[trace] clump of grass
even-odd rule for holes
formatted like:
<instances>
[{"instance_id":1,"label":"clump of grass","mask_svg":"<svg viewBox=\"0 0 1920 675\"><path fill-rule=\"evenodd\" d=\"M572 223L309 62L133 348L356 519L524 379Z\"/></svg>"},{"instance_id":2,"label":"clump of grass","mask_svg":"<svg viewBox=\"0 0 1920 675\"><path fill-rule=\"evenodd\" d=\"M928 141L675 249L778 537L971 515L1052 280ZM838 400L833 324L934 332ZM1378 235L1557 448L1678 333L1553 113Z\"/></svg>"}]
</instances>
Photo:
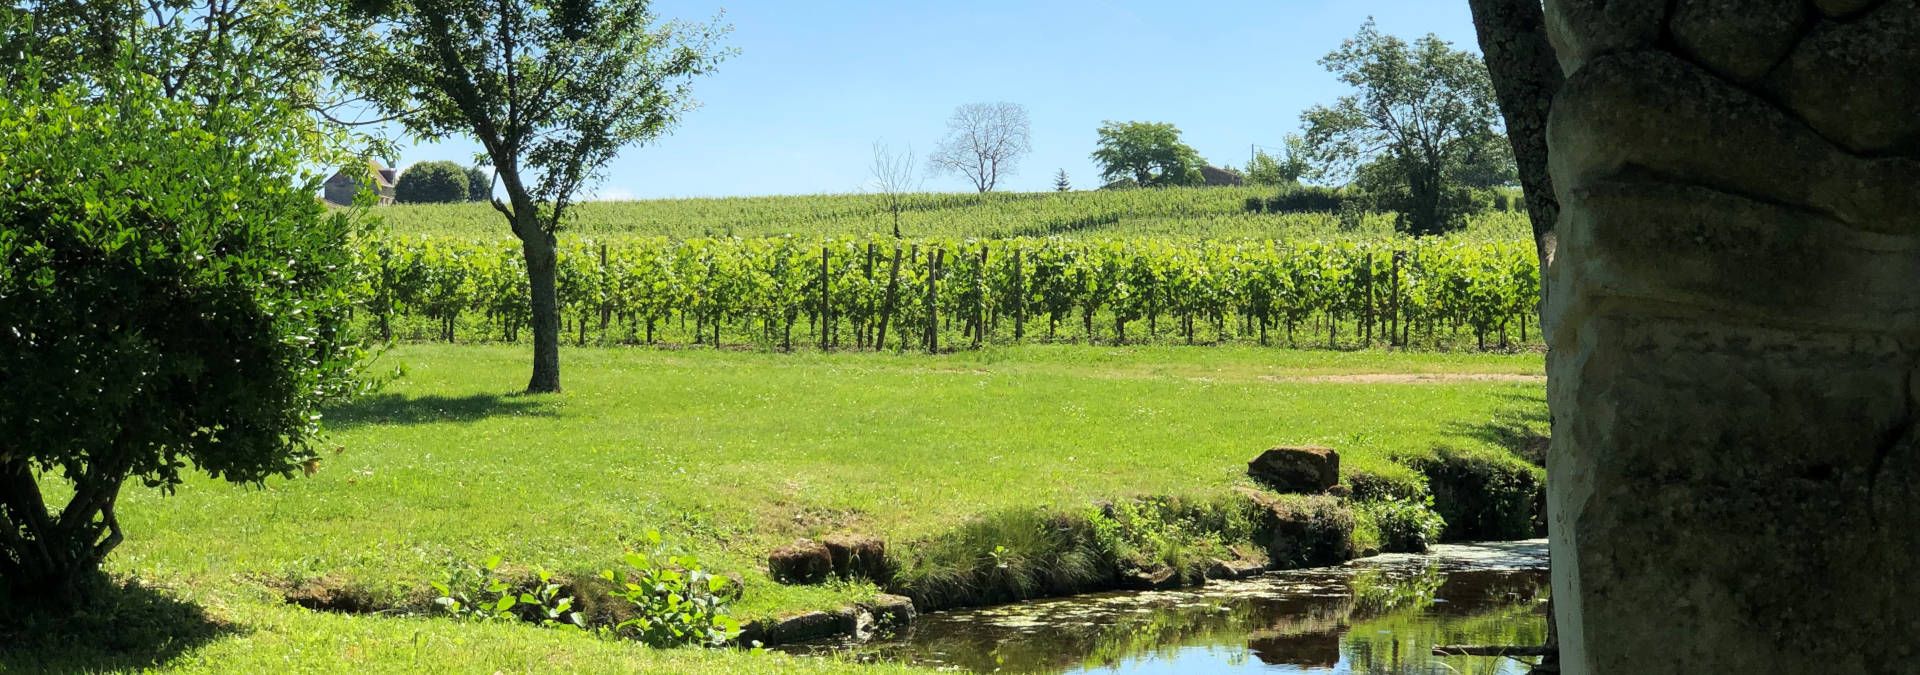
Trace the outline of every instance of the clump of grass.
<instances>
[{"instance_id":1,"label":"clump of grass","mask_svg":"<svg viewBox=\"0 0 1920 675\"><path fill-rule=\"evenodd\" d=\"M1047 508L1005 510L969 521L956 529L903 546L893 590L912 598L922 610L998 603L1115 588L1121 574L1132 571L1169 570L1183 583L1200 582L1207 566L1216 559L1237 557L1233 549L1250 543L1256 531L1249 502L1229 496L1213 499L1174 497L1142 497L1070 510Z\"/></svg>"},{"instance_id":2,"label":"clump of grass","mask_svg":"<svg viewBox=\"0 0 1920 675\"><path fill-rule=\"evenodd\" d=\"M1443 537L1449 540L1511 540L1535 536L1543 530L1538 515L1544 488L1544 471L1508 453L1482 449L1471 450L1442 445L1435 447L1430 455L1402 460L1426 476L1434 510L1447 521Z\"/></svg>"}]
</instances>

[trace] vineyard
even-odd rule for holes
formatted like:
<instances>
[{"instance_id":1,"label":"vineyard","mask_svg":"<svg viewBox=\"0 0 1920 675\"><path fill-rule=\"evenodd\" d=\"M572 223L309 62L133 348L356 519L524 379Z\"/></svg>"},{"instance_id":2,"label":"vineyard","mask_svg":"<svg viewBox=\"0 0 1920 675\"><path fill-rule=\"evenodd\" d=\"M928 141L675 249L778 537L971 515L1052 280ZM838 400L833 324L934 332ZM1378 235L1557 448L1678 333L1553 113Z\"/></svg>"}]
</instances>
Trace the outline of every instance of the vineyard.
<instances>
[{"instance_id":1,"label":"vineyard","mask_svg":"<svg viewBox=\"0 0 1920 675\"><path fill-rule=\"evenodd\" d=\"M1225 239L1393 238L1393 218L1384 214L1279 213L1249 207L1276 196L1274 188L1209 187L1144 190L982 194L924 193L905 195L900 220L902 235L910 239L995 239L1056 236L1075 238L1145 237L1180 240ZM860 238L892 233L893 217L880 194L828 195L680 199L581 203L572 209L565 230L571 236L605 241L662 236L678 239L781 236ZM500 216L486 203L383 206L375 212L396 232L409 235L485 238L508 236ZM1521 240L1529 236L1523 214L1497 207L1470 220L1467 237L1480 240ZM1511 194L1499 204L1510 208L1518 202Z\"/></svg>"},{"instance_id":2,"label":"vineyard","mask_svg":"<svg viewBox=\"0 0 1920 675\"><path fill-rule=\"evenodd\" d=\"M623 237L610 242L578 241L562 246L558 279L565 339L576 342L840 349L945 350L1021 341L1072 341L1102 344L1162 342L1353 346L1391 345L1502 348L1538 337L1533 321L1540 280L1530 244L1398 238L1375 241L1168 241L1149 238L1099 239L1030 238L898 241L889 237L805 239L794 237L684 239ZM382 336L445 341L519 341L528 325L525 272L518 248L505 241L472 241L435 237L385 237L364 245L364 321Z\"/></svg>"}]
</instances>

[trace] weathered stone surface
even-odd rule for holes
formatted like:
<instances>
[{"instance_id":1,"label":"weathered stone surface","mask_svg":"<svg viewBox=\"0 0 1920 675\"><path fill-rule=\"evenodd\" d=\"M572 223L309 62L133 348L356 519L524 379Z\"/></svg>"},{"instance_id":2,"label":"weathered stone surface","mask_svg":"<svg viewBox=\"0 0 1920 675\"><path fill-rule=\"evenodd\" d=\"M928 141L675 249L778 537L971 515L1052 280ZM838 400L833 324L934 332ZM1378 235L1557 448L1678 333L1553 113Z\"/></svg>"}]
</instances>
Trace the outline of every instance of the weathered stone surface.
<instances>
[{"instance_id":1,"label":"weathered stone surface","mask_svg":"<svg viewBox=\"0 0 1920 675\"><path fill-rule=\"evenodd\" d=\"M1124 571L1120 574L1119 583L1121 588L1133 590L1162 590L1176 588L1182 585L1182 581L1176 571L1169 567L1163 566L1158 566L1147 570L1132 570Z\"/></svg>"},{"instance_id":2,"label":"weathered stone surface","mask_svg":"<svg viewBox=\"0 0 1920 675\"><path fill-rule=\"evenodd\" d=\"M1661 36L1669 0L1557 0L1544 3L1548 36L1564 71L1570 73L1578 69L1588 60L1601 55L1645 48L1655 43Z\"/></svg>"},{"instance_id":3,"label":"weathered stone surface","mask_svg":"<svg viewBox=\"0 0 1920 675\"><path fill-rule=\"evenodd\" d=\"M1841 17L1857 13L1870 7L1884 0L1814 0L1814 5L1823 13L1829 17Z\"/></svg>"},{"instance_id":4,"label":"weathered stone surface","mask_svg":"<svg viewBox=\"0 0 1920 675\"><path fill-rule=\"evenodd\" d=\"M1337 564L1355 557L1352 536L1354 521L1351 509L1337 499L1323 495L1307 496L1288 495L1282 496L1242 487L1236 490L1256 506L1255 536L1267 551L1270 569L1289 569Z\"/></svg>"},{"instance_id":5,"label":"weathered stone surface","mask_svg":"<svg viewBox=\"0 0 1920 675\"><path fill-rule=\"evenodd\" d=\"M1912 637L1920 623L1920 474L1920 231L1920 106L1920 0L1867 3L1817 0L1813 6L1844 21L1818 20L1796 28L1786 58L1758 85L1738 82L1782 43L1775 18L1730 16L1739 11L1765 12L1770 3L1680 3L1654 27L1673 41L1645 40L1644 26L1605 19L1621 2L1550 0L1547 8L1569 78L1554 102L1549 140L1553 178L1562 209L1549 285L1549 402L1554 413L1548 496L1562 673L1892 673L1910 671L1920 652Z\"/></svg>"},{"instance_id":6,"label":"weathered stone surface","mask_svg":"<svg viewBox=\"0 0 1920 675\"><path fill-rule=\"evenodd\" d=\"M1334 450L1322 447L1302 446L1298 447L1276 447L1265 451L1249 463L1248 475L1261 484L1280 492L1297 493L1319 493L1339 484L1339 456Z\"/></svg>"},{"instance_id":7,"label":"weathered stone surface","mask_svg":"<svg viewBox=\"0 0 1920 675\"><path fill-rule=\"evenodd\" d=\"M1920 34L1920 0L1892 0L1858 17L1842 22L1824 22L1806 36L1779 69L1770 86L1790 109L1823 135L1855 152L1914 151L1920 142L1920 110L1911 94L1920 90L1920 41L1912 37Z\"/></svg>"},{"instance_id":8,"label":"weathered stone surface","mask_svg":"<svg viewBox=\"0 0 1920 675\"><path fill-rule=\"evenodd\" d=\"M1207 580L1237 580L1259 575L1265 571L1265 564L1256 561L1242 560L1214 560L1205 572Z\"/></svg>"},{"instance_id":9,"label":"weathered stone surface","mask_svg":"<svg viewBox=\"0 0 1920 675\"><path fill-rule=\"evenodd\" d=\"M875 625L881 630L896 630L905 628L917 617L918 613L911 599L903 596L883 593L875 596L873 600L862 607L872 614Z\"/></svg>"},{"instance_id":10,"label":"weathered stone surface","mask_svg":"<svg viewBox=\"0 0 1920 675\"><path fill-rule=\"evenodd\" d=\"M833 561L828 548L820 543L809 540L800 540L791 545L777 549L769 554L768 565L770 575L777 581L790 584L810 584L824 582L834 571Z\"/></svg>"},{"instance_id":11,"label":"weathered stone surface","mask_svg":"<svg viewBox=\"0 0 1920 675\"><path fill-rule=\"evenodd\" d=\"M1669 27L1673 40L1689 56L1713 71L1738 82L1749 82L1765 76L1798 43L1807 14L1802 0L1677 0L1673 6Z\"/></svg>"},{"instance_id":12,"label":"weathered stone surface","mask_svg":"<svg viewBox=\"0 0 1920 675\"><path fill-rule=\"evenodd\" d=\"M892 578L892 566L886 555L885 543L881 540L870 536L844 534L823 536L820 540L829 553L833 573L843 578L864 578L883 585Z\"/></svg>"},{"instance_id":13,"label":"weathered stone surface","mask_svg":"<svg viewBox=\"0 0 1920 675\"><path fill-rule=\"evenodd\" d=\"M835 612L817 611L752 622L743 627L735 642L744 645L756 643L767 646L785 644L812 639L856 634L858 619L854 610L850 608Z\"/></svg>"}]
</instances>

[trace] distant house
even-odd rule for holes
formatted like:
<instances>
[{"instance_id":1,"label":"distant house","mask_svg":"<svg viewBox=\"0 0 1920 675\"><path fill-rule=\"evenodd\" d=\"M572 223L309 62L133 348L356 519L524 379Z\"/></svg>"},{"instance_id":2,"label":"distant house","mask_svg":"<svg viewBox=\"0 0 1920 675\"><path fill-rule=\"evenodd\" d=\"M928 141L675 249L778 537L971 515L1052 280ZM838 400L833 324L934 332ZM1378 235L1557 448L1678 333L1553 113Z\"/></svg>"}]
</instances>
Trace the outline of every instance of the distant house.
<instances>
[{"instance_id":1,"label":"distant house","mask_svg":"<svg viewBox=\"0 0 1920 675\"><path fill-rule=\"evenodd\" d=\"M344 206L352 205L361 188L358 173L343 169L325 181L323 191L323 199L332 204ZM394 203L394 186L398 177L399 170L380 166L377 162L369 160L367 174L372 176L375 183L373 187L378 196L378 203L384 205Z\"/></svg>"},{"instance_id":2,"label":"distant house","mask_svg":"<svg viewBox=\"0 0 1920 675\"><path fill-rule=\"evenodd\" d=\"M1243 176L1239 172L1229 169L1224 169L1211 166L1202 166L1201 171L1205 186L1241 186L1244 182Z\"/></svg>"}]
</instances>

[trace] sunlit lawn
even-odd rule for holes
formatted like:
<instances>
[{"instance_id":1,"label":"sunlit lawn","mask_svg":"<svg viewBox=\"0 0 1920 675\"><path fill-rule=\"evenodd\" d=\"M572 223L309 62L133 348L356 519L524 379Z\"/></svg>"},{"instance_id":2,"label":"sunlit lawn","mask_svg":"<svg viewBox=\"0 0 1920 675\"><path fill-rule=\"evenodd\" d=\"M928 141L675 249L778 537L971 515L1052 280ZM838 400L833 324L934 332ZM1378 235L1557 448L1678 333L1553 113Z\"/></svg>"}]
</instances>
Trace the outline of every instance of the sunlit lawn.
<instances>
[{"instance_id":1,"label":"sunlit lawn","mask_svg":"<svg viewBox=\"0 0 1920 675\"><path fill-rule=\"evenodd\" d=\"M1325 444L1341 450L1346 470L1405 471L1387 457L1443 444L1489 445L1489 429L1535 423L1545 410L1539 381L1443 379L1416 383L1345 382L1323 376L1362 373L1539 374L1540 356L1353 353L1237 348L1035 346L941 356L583 349L564 351L565 394L532 397L513 394L526 379L529 350L513 346L406 346L382 360L406 372L377 396L327 415L339 453L328 452L316 474L248 488L195 479L169 497L133 488L119 510L129 538L110 560L109 569L175 589L232 629L174 659L173 665L331 667L335 658L359 659L372 670L623 669L689 664L721 670L775 666L764 657L652 651L521 627L474 627L443 620L327 615L280 604L271 585L329 576L394 600L418 597L454 563L500 554L513 563L581 574L615 566L625 548L651 528L698 554L711 569L741 575L748 588L736 612L752 617L840 605L875 592L870 586L786 587L769 582L761 566L767 551L801 536L839 530L876 534L894 543L932 535L978 513L1043 504L1072 505L1129 494L1215 493L1242 481L1246 460L1270 444Z\"/></svg>"}]
</instances>

